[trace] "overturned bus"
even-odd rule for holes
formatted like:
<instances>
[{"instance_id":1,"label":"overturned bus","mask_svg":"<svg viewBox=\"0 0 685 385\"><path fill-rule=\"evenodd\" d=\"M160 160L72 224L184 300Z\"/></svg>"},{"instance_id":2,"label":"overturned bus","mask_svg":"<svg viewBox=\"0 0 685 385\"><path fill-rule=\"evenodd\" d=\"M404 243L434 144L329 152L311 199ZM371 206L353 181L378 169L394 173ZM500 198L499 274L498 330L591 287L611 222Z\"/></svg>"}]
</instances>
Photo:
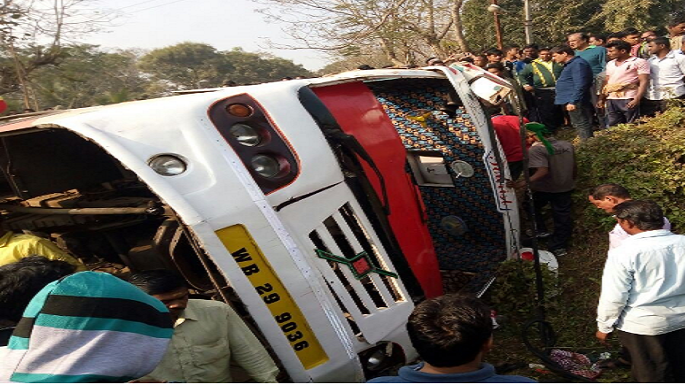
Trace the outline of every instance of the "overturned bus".
<instances>
[{"instance_id":1,"label":"overturned bus","mask_svg":"<svg viewBox=\"0 0 685 385\"><path fill-rule=\"evenodd\" d=\"M293 382L360 382L417 358L405 331L406 319L418 301L443 294L443 279L461 273L469 290L482 291L492 279L497 264L518 251L518 213L514 192L506 186L507 164L481 102L469 83L489 75L436 66L429 69L356 71L328 77L221 89L173 97L12 118L0 125L3 227L49 238L94 269L120 274L164 267L181 272L196 295L229 302L255 331ZM487 98L499 98L507 83L495 85L479 92Z\"/></svg>"}]
</instances>

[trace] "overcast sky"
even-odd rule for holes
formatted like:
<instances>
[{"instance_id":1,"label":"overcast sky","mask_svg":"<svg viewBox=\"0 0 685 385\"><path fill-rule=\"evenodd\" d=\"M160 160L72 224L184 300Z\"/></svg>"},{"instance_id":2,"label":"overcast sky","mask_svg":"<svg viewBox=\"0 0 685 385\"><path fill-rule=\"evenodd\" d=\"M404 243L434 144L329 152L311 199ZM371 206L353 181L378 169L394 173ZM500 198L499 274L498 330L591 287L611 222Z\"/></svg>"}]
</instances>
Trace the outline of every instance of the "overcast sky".
<instances>
[{"instance_id":1,"label":"overcast sky","mask_svg":"<svg viewBox=\"0 0 685 385\"><path fill-rule=\"evenodd\" d=\"M138 48L151 49L163 47L186 41L207 43L220 50L228 50L238 46L249 52L266 51L278 56L292 60L310 70L317 70L327 64L327 57L321 53L309 50L272 50L266 46L265 37L277 42L287 42L287 36L281 29L282 25L266 24L263 15L254 11L261 6L247 0L100 0L99 4L110 9L118 10L122 15L107 32L93 33L86 37L85 42L99 45L105 48Z\"/></svg>"}]
</instances>

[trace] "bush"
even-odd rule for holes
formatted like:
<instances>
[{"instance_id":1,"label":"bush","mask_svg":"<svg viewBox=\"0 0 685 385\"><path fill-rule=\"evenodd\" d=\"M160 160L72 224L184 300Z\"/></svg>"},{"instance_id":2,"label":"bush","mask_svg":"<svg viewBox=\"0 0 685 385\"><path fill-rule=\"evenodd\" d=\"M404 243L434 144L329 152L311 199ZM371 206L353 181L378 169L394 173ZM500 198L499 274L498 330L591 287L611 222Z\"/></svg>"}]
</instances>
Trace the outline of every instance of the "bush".
<instances>
[{"instance_id":1,"label":"bush","mask_svg":"<svg viewBox=\"0 0 685 385\"><path fill-rule=\"evenodd\" d=\"M685 108L673 107L661 115L634 125L621 125L596 133L596 136L579 145L577 156L579 173L576 197L581 204L575 206L584 209L584 223L579 225L589 230L613 226L616 221L587 203L587 190L602 183L616 183L625 186L634 198L653 200L659 204L675 228L685 229L685 149Z\"/></svg>"},{"instance_id":2,"label":"bush","mask_svg":"<svg viewBox=\"0 0 685 385\"><path fill-rule=\"evenodd\" d=\"M507 316L514 323L521 323L531 319L536 314L535 310L537 302L537 296L534 266L533 261L517 260L508 260L500 264L497 273L497 278L492 288L491 295L491 304L498 314ZM554 309L557 304L554 294L559 294L558 277L548 269L545 264L541 264L546 310Z\"/></svg>"}]
</instances>

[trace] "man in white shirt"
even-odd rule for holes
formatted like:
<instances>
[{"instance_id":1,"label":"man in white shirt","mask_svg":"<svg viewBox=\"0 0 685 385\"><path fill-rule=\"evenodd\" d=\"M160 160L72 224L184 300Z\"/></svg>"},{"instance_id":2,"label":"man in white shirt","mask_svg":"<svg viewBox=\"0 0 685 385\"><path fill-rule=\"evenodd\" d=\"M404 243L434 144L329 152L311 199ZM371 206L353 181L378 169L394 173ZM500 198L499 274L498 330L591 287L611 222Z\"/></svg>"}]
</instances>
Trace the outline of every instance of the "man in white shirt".
<instances>
[{"instance_id":1,"label":"man in white shirt","mask_svg":"<svg viewBox=\"0 0 685 385\"><path fill-rule=\"evenodd\" d=\"M648 61L650 66L650 84L644 101L641 107L641 113L645 116L652 116L659 112L665 111L668 105L668 100L685 98L685 56L671 49L669 39L665 37L659 37L650 40L647 46L651 56Z\"/></svg>"},{"instance_id":2,"label":"man in white shirt","mask_svg":"<svg viewBox=\"0 0 685 385\"><path fill-rule=\"evenodd\" d=\"M657 204L649 201L629 200L614 207L615 216L619 224L631 237L627 239L617 248L610 250L603 274L601 294L597 311L598 330L595 336L606 345L608 335L617 329L620 342L629 351L632 358L632 374L636 382L685 382L685 235L676 235L664 229L663 212Z\"/></svg>"},{"instance_id":3,"label":"man in white shirt","mask_svg":"<svg viewBox=\"0 0 685 385\"><path fill-rule=\"evenodd\" d=\"M619 204L632 199L630 193L623 186L616 184L602 184L590 190L588 198L590 202L598 208L603 210L609 214L614 214L613 208ZM631 236L617 223L609 234L610 249L617 248L626 239ZM664 217L664 225L663 229L667 230L671 230L671 225L667 218Z\"/></svg>"}]
</instances>

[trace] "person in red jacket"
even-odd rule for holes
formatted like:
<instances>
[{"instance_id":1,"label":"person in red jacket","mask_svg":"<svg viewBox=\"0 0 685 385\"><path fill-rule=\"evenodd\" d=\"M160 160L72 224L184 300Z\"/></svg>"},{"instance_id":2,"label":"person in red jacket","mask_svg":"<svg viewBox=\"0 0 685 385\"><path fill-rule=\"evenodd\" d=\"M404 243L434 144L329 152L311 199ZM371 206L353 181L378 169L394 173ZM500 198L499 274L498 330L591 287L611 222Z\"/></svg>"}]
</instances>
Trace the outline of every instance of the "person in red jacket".
<instances>
[{"instance_id":1,"label":"person in red jacket","mask_svg":"<svg viewBox=\"0 0 685 385\"><path fill-rule=\"evenodd\" d=\"M494 130L504 151L509 168L510 174L513 181L517 181L523 170L523 153L521 145L520 121L518 116L510 115L496 115L491 118ZM523 118L524 123L529 123L528 119Z\"/></svg>"}]
</instances>

